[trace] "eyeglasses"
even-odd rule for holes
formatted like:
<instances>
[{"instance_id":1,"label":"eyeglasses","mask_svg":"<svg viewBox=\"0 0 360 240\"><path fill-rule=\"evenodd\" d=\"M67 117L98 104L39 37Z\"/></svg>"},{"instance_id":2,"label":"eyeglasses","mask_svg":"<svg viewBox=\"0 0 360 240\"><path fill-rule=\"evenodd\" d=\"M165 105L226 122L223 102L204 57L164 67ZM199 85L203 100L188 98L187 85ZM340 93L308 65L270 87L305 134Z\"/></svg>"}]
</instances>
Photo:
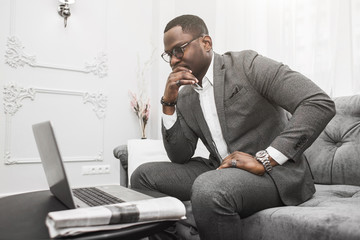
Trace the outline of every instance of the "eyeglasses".
<instances>
[{"instance_id":1,"label":"eyeglasses","mask_svg":"<svg viewBox=\"0 0 360 240\"><path fill-rule=\"evenodd\" d=\"M190 41L180 46L176 46L169 52L165 52L161 54L161 56L165 62L170 63L172 56L174 56L178 59L182 59L182 58L184 54L185 48L193 41L201 37L196 37Z\"/></svg>"}]
</instances>

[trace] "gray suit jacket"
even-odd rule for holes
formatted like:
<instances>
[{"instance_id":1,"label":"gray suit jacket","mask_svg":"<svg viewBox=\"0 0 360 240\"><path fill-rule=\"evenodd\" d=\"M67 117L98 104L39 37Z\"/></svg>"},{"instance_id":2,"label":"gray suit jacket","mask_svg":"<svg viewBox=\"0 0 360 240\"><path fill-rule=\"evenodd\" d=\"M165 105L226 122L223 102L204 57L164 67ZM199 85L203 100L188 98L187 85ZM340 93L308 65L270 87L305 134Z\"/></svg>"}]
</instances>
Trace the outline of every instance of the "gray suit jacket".
<instances>
[{"instance_id":1,"label":"gray suit jacket","mask_svg":"<svg viewBox=\"0 0 360 240\"><path fill-rule=\"evenodd\" d=\"M335 114L334 103L322 90L311 81L299 73L291 70L287 66L262 56L253 51L248 50L240 52L229 52L222 55L215 54L214 61L214 90L216 107L223 135L230 152L241 151L254 155L257 151L265 149L269 146L276 148L290 159L283 165L274 167L270 174L278 189L282 200L287 205L296 205L303 202L311 197L315 191L311 171L303 153L314 141ZM219 165L214 144L208 127L202 112L198 95L190 86L184 86L179 93L177 107L177 120L173 127L168 130L162 128L165 148L171 161L178 163L185 163L191 159L195 151L198 138L200 138L210 153L208 164ZM287 111L292 114L289 121Z\"/></svg>"}]
</instances>

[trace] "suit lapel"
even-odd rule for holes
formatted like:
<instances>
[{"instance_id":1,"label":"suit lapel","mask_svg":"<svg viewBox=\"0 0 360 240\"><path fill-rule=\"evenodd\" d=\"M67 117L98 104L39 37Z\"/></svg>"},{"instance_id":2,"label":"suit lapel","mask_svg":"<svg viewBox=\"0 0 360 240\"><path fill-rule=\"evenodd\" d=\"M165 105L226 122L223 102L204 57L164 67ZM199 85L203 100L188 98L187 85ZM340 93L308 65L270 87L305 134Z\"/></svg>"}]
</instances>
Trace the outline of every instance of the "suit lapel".
<instances>
[{"instance_id":1,"label":"suit lapel","mask_svg":"<svg viewBox=\"0 0 360 240\"><path fill-rule=\"evenodd\" d=\"M212 139L210 131L204 117L200 104L200 102L198 94L193 90L192 94L191 95L191 99L193 115L194 115L197 122L206 140L211 147L212 145Z\"/></svg>"},{"instance_id":2,"label":"suit lapel","mask_svg":"<svg viewBox=\"0 0 360 240\"><path fill-rule=\"evenodd\" d=\"M215 53L214 64L214 92L215 102L217 113L218 115L223 136L228 146L227 138L228 140L227 133L226 122L224 108L224 95L225 87L224 89L225 79L225 73L224 64L222 56L219 55Z\"/></svg>"},{"instance_id":3,"label":"suit lapel","mask_svg":"<svg viewBox=\"0 0 360 240\"><path fill-rule=\"evenodd\" d=\"M224 79L225 73L223 61L221 55L215 54L214 63L214 91L215 103L222 131L225 141L227 140L227 135L225 119L224 106ZM204 117L200 104L198 93L197 94L194 90L191 95L192 110L196 120L209 146L213 149L214 153L216 152L212 137L209 129Z\"/></svg>"}]
</instances>

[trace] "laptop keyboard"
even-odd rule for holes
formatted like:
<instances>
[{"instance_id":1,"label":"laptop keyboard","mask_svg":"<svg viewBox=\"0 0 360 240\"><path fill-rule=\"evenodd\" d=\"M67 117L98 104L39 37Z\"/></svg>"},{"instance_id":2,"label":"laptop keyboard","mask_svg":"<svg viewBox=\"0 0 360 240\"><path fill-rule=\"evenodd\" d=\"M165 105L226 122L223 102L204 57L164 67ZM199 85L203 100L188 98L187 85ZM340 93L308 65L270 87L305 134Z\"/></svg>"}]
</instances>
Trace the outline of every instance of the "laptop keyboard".
<instances>
[{"instance_id":1,"label":"laptop keyboard","mask_svg":"<svg viewBox=\"0 0 360 240\"><path fill-rule=\"evenodd\" d=\"M93 206L97 206L113 204L124 202L124 201L101 190L97 188L93 187L88 187L90 188L79 188L73 189L73 193L75 197L76 197L88 205L92 207Z\"/></svg>"}]
</instances>

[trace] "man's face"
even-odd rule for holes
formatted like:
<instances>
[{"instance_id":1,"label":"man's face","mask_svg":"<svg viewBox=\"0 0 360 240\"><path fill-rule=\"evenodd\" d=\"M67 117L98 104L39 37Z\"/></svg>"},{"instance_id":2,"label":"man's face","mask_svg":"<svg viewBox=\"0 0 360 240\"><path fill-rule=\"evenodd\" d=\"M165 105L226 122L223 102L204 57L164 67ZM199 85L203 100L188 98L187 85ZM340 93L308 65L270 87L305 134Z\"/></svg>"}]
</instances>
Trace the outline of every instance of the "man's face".
<instances>
[{"instance_id":1,"label":"man's face","mask_svg":"<svg viewBox=\"0 0 360 240\"><path fill-rule=\"evenodd\" d=\"M189 33L183 33L181 26L176 26L167 31L164 35L164 51L170 53L171 53L174 47L178 47L182 46L187 43L190 42L184 49L183 58L179 59L174 56L171 57L170 65L172 69L174 69L179 66L182 66L192 70L193 74L197 77L201 74L205 66L204 65L205 52L202 46L200 41L202 37L198 38ZM195 40L192 39L196 38Z\"/></svg>"}]
</instances>

